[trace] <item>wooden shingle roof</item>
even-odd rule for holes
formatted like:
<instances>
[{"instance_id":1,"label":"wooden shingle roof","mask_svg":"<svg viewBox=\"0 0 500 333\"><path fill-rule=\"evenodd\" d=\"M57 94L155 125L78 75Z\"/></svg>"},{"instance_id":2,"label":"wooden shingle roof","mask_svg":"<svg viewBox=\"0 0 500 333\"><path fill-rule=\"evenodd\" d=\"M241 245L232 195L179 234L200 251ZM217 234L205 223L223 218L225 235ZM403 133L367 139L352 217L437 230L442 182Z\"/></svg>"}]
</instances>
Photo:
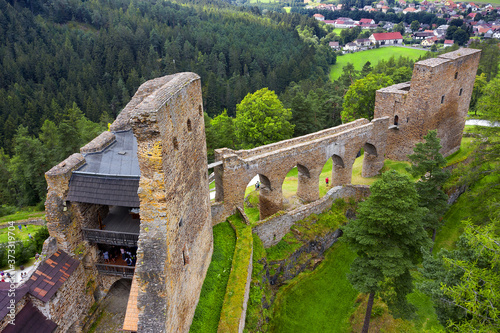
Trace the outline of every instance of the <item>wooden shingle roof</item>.
<instances>
[{"instance_id":1,"label":"wooden shingle roof","mask_svg":"<svg viewBox=\"0 0 500 333\"><path fill-rule=\"evenodd\" d=\"M140 207L140 202L137 192L139 185L139 178L112 177L94 176L73 173L70 181L70 185L67 200L77 202L128 207Z\"/></svg>"},{"instance_id":2,"label":"wooden shingle roof","mask_svg":"<svg viewBox=\"0 0 500 333\"><path fill-rule=\"evenodd\" d=\"M12 292L9 292L10 286L10 282L0 282L0 321L8 314L9 310L7 307L12 299ZM26 285L23 285L15 289L15 294L14 298L16 303L30 290ZM9 293L11 294L9 297Z\"/></svg>"},{"instance_id":3,"label":"wooden shingle roof","mask_svg":"<svg viewBox=\"0 0 500 333\"><path fill-rule=\"evenodd\" d=\"M9 324L3 331L3 333L25 333L29 332L44 333L51 333L57 328L57 324L52 321L44 316L37 308L33 306L31 302L28 302L23 308L16 316L15 321L15 325Z\"/></svg>"},{"instance_id":4,"label":"wooden shingle roof","mask_svg":"<svg viewBox=\"0 0 500 333\"><path fill-rule=\"evenodd\" d=\"M79 265L79 261L72 258L65 252L61 250L59 250L45 261L32 275L30 279L27 283L30 294L44 302L48 302L50 299Z\"/></svg>"}]
</instances>

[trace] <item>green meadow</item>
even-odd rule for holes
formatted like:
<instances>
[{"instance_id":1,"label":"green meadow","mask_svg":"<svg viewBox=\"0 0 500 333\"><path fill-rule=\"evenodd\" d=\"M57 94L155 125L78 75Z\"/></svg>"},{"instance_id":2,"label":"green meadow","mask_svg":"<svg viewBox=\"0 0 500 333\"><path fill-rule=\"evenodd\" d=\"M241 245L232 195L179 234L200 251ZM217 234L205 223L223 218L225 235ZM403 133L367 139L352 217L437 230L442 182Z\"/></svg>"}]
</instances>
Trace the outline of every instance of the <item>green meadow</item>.
<instances>
[{"instance_id":1,"label":"green meadow","mask_svg":"<svg viewBox=\"0 0 500 333\"><path fill-rule=\"evenodd\" d=\"M381 47L383 48L374 49L347 54L337 57L337 61L336 64L332 65L330 71L330 79L333 81L341 76L343 67L349 62L353 64L356 70L361 70L363 66L367 61L371 62L372 66L383 60L388 60L393 56L396 58L402 56L411 58L415 60L424 55L427 51L401 47Z\"/></svg>"}]
</instances>

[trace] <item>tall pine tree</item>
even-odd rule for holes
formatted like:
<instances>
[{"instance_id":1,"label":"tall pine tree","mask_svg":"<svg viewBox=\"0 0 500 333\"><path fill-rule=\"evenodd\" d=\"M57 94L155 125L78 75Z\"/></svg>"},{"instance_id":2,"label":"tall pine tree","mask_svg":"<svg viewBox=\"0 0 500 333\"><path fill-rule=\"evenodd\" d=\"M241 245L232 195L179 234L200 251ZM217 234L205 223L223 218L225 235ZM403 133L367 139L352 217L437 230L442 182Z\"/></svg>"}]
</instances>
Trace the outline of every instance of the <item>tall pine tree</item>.
<instances>
[{"instance_id":1,"label":"tall pine tree","mask_svg":"<svg viewBox=\"0 0 500 333\"><path fill-rule=\"evenodd\" d=\"M449 171L443 169L447 162L439 151L442 147L436 130L432 130L424 137L425 142L417 143L414 149L414 154L408 156L412 164L408 171L415 177L420 177L420 179L416 184L416 188L420 198L419 203L420 207L427 207L427 212L423 219L425 228L433 230L433 242L435 239L436 233L442 224L441 216L446 212L448 197L441 188L450 175Z\"/></svg>"},{"instance_id":2,"label":"tall pine tree","mask_svg":"<svg viewBox=\"0 0 500 333\"><path fill-rule=\"evenodd\" d=\"M423 226L421 217L426 213L426 209L419 206L419 199L414 185L409 178L394 171L390 171L382 174L382 179L374 183L371 187L371 194L368 199L360 204L356 220L351 221L343 228L345 240L358 256L351 265L351 272L348 277L352 285L359 291L363 293L369 293L369 299L362 332L368 332L369 324L375 293L391 287L397 295L387 303L391 312L401 316L399 309L405 309L409 307L405 297L412 289L410 270L416 267L422 258L421 247L429 245L429 240Z\"/></svg>"}]
</instances>

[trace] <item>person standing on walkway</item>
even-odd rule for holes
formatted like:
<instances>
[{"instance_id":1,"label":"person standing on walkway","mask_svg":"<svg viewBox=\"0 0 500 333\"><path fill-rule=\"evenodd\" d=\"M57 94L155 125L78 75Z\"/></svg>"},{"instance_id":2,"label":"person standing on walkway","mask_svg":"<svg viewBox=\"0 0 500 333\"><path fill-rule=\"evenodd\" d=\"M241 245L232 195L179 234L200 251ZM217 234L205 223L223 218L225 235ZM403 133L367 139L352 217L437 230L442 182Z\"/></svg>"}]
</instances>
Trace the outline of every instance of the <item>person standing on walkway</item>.
<instances>
[{"instance_id":1,"label":"person standing on walkway","mask_svg":"<svg viewBox=\"0 0 500 333\"><path fill-rule=\"evenodd\" d=\"M326 185L327 187L329 183L329 179L327 176L325 180Z\"/></svg>"}]
</instances>

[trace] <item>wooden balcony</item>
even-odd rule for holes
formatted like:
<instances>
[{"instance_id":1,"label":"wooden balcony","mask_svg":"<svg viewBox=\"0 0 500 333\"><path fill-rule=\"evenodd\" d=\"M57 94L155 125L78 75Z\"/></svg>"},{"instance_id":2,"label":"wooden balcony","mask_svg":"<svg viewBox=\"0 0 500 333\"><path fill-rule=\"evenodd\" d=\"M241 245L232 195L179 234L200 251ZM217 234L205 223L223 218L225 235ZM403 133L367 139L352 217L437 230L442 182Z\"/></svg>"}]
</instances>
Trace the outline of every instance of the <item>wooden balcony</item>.
<instances>
[{"instance_id":1,"label":"wooden balcony","mask_svg":"<svg viewBox=\"0 0 500 333\"><path fill-rule=\"evenodd\" d=\"M82 228L83 233L86 240L93 243L108 244L117 246L136 247L137 245L139 235L138 233L134 233L115 231Z\"/></svg>"},{"instance_id":2,"label":"wooden balcony","mask_svg":"<svg viewBox=\"0 0 500 333\"><path fill-rule=\"evenodd\" d=\"M96 267L99 273L106 275L121 276L119 277L126 278L132 278L134 274L135 270L135 267L133 266L114 265L110 264L96 263Z\"/></svg>"}]
</instances>

